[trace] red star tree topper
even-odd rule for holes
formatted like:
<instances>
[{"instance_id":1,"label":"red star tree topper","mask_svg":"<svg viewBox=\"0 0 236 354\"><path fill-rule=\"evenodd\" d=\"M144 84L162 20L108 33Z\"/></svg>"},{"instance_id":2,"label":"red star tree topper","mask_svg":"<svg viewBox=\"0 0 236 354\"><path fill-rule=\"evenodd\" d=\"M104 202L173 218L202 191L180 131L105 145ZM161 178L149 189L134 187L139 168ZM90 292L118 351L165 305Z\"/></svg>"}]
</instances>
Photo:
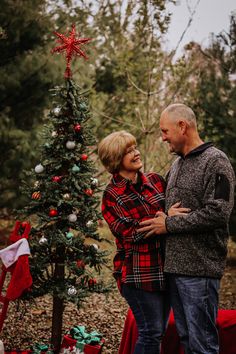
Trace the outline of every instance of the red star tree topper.
<instances>
[{"instance_id":1,"label":"red star tree topper","mask_svg":"<svg viewBox=\"0 0 236 354\"><path fill-rule=\"evenodd\" d=\"M65 52L66 54L66 59L67 63L65 73L65 78L69 78L72 76L70 67L73 56L80 56L85 58L83 59L88 59L85 52L81 50L81 46L85 44L92 39L90 38L77 38L76 40L76 32L75 25L72 25L72 29L69 33L68 37L60 33L56 32L53 33L59 38L58 40L59 46L55 47L52 51L53 53L57 52L58 53Z\"/></svg>"}]
</instances>

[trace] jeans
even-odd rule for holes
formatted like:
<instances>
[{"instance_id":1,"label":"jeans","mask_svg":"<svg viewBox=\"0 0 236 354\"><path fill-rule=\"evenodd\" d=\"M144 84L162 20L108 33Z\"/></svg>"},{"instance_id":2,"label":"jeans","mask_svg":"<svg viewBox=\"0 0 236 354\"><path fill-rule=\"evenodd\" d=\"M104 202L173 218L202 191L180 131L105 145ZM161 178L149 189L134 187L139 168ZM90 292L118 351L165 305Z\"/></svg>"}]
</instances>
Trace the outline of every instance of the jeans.
<instances>
[{"instance_id":1,"label":"jeans","mask_svg":"<svg viewBox=\"0 0 236 354\"><path fill-rule=\"evenodd\" d=\"M179 276L172 274L167 274L167 278L170 296L170 301L173 309L176 325L185 354L219 354L219 347L218 334L216 326L216 321L218 306L218 293L220 281L218 279L202 277L197 277Z\"/></svg>"},{"instance_id":2,"label":"jeans","mask_svg":"<svg viewBox=\"0 0 236 354\"><path fill-rule=\"evenodd\" d=\"M135 318L138 329L138 339L135 346L134 354L159 354L161 341L164 335L167 326L170 310L169 299L166 292L157 291L155 292L150 292L123 284L122 287L122 294L129 305Z\"/></svg>"}]
</instances>

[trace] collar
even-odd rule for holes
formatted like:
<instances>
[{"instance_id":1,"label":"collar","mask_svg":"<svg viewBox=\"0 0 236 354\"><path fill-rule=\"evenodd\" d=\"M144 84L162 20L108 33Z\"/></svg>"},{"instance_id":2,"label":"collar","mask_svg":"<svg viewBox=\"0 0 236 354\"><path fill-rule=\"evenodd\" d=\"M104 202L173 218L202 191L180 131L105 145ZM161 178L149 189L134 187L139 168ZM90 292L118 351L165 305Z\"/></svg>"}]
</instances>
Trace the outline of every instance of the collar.
<instances>
[{"instance_id":1,"label":"collar","mask_svg":"<svg viewBox=\"0 0 236 354\"><path fill-rule=\"evenodd\" d=\"M127 179L122 176L118 173L115 173L112 178L112 182L116 187L120 188L124 188L128 187L134 183L129 179ZM145 174L139 171L138 174L138 180L143 188L144 184L146 186L151 187L151 185L148 178L145 175Z\"/></svg>"},{"instance_id":2,"label":"collar","mask_svg":"<svg viewBox=\"0 0 236 354\"><path fill-rule=\"evenodd\" d=\"M187 155L184 156L186 157L181 156L182 158L186 158L191 156L194 155L200 154L204 151L210 147L214 146L212 142L206 142L208 143L204 143L200 145L194 149L190 151Z\"/></svg>"}]
</instances>

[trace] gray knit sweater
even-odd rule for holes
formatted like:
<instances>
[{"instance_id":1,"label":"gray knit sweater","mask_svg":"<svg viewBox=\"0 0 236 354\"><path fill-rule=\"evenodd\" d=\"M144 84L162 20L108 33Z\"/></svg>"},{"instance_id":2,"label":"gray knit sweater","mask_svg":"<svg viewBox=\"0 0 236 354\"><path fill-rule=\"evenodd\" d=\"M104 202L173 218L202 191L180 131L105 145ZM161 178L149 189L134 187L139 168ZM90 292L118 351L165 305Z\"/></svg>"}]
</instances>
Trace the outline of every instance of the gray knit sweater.
<instances>
[{"instance_id":1,"label":"gray knit sweater","mask_svg":"<svg viewBox=\"0 0 236 354\"><path fill-rule=\"evenodd\" d=\"M191 212L185 216L175 216L166 218L166 226L169 233L166 239L166 248L165 271L171 273L194 276L202 276L220 278L223 274L227 252L228 228L229 218L233 207L234 195L235 178L233 169L226 155L221 151L213 147L211 143L206 143L189 153L185 158L179 157L174 161L167 178L166 203L166 211L172 205L179 201L183 202L180 206L190 208Z\"/></svg>"}]
</instances>

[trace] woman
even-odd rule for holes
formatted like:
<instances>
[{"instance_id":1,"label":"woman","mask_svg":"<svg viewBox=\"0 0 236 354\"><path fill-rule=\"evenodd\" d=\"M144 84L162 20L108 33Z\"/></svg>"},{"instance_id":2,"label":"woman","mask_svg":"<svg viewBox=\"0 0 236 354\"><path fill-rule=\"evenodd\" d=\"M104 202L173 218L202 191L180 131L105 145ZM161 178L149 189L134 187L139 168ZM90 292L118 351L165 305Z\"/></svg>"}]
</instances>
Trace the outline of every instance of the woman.
<instances>
[{"instance_id":1,"label":"woman","mask_svg":"<svg viewBox=\"0 0 236 354\"><path fill-rule=\"evenodd\" d=\"M162 177L155 173L144 174L140 171L142 164L135 137L127 132L119 131L109 135L100 142L98 149L99 156L106 169L113 175L104 192L102 204L102 213L116 239L117 250L114 260L114 274L120 291L129 305L134 315L137 325L139 334L134 353L139 354L159 354L161 341L167 325L170 308L167 294L165 290L165 278L163 272L164 250L164 236L159 236L145 239L145 233L138 233L139 223L149 218L153 218L157 211L164 211L164 201L165 183ZM171 215L174 215L176 209L172 207Z\"/></svg>"}]
</instances>

